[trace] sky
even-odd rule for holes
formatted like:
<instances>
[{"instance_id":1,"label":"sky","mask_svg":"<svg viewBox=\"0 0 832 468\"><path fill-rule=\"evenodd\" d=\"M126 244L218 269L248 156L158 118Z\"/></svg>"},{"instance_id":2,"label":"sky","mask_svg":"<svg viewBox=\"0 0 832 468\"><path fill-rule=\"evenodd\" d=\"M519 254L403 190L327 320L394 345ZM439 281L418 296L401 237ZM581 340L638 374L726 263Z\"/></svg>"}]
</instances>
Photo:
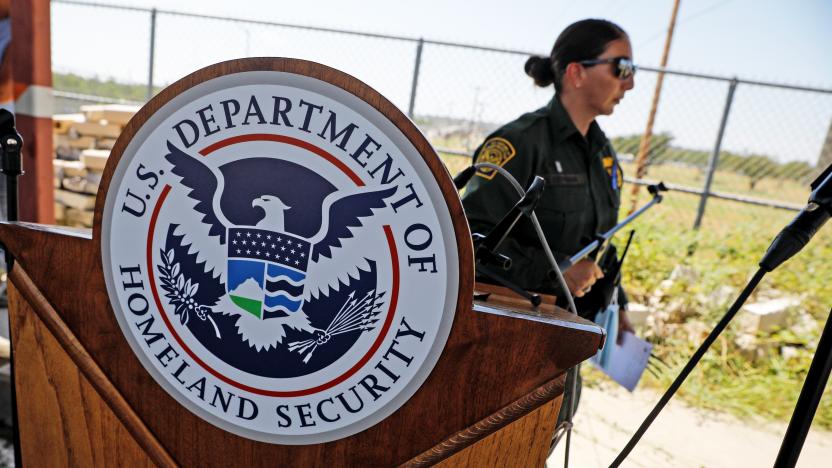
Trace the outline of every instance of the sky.
<instances>
[{"instance_id":1,"label":"sky","mask_svg":"<svg viewBox=\"0 0 832 468\"><path fill-rule=\"evenodd\" d=\"M637 64L654 67L659 65L673 4L671 0L498 1L484 0L474 2L427 0L405 2L393 0L341 1L308 0L301 2L253 0L220 1L198 0L97 0L103 3L331 28L462 43L547 54L559 32L573 21L590 17L609 18L629 32ZM723 76L832 89L832 64L827 46L832 43L832 2L827 0L682 0L667 68ZM242 56L277 55L304 57L340 68L372 85L403 109L408 105L415 52L414 43L307 32L229 22L159 15L157 25L154 83L167 84L209 63ZM436 46L425 48L416 113L501 122L546 102L552 93L533 89L522 72L523 56L464 51ZM80 6L54 1L52 5L53 69L138 83L146 82L148 73L149 14ZM747 153L769 150L777 160L815 159L832 117L832 96L740 86L732 109L731 124L739 130L727 133L725 142L734 150ZM728 83L678 78L666 79L657 130L671 131L679 143L704 149L712 145L724 104ZM624 134L642 131L656 77L644 71L638 76L635 89L605 126L608 134Z\"/></svg>"},{"instance_id":2,"label":"sky","mask_svg":"<svg viewBox=\"0 0 832 468\"><path fill-rule=\"evenodd\" d=\"M669 0L560 0L546 1L519 0L505 1L483 0L475 2L427 0L405 2L396 0L336 1L311 0L302 2L254 0L222 1L198 0L98 0L102 3L299 24L459 42L544 53L549 51L558 33L567 25L582 18L596 17L609 19L621 25L631 35L636 61L644 65L659 66L673 3ZM677 69L815 86L832 87L832 64L827 47L832 41L832 2L825 0L681 0L668 67ZM78 13L86 10L73 6Z\"/></svg>"}]
</instances>

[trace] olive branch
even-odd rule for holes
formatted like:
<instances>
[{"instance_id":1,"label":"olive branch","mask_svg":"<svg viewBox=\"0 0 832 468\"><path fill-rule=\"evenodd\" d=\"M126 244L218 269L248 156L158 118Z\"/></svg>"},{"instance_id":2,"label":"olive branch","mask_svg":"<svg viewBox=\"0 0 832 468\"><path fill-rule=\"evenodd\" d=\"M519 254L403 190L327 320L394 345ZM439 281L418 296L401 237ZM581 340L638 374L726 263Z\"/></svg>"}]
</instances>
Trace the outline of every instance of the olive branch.
<instances>
[{"instance_id":1,"label":"olive branch","mask_svg":"<svg viewBox=\"0 0 832 468\"><path fill-rule=\"evenodd\" d=\"M202 321L209 320L213 326L217 338L221 338L219 330L215 322L206 312L212 312L210 308L197 303L195 297L200 285L184 277L180 270L180 265L175 261L173 248L167 251L160 249L160 257L163 263L157 266L160 276L160 286L164 291L169 303L175 307L174 314L179 317L181 325L187 325L192 312Z\"/></svg>"}]
</instances>

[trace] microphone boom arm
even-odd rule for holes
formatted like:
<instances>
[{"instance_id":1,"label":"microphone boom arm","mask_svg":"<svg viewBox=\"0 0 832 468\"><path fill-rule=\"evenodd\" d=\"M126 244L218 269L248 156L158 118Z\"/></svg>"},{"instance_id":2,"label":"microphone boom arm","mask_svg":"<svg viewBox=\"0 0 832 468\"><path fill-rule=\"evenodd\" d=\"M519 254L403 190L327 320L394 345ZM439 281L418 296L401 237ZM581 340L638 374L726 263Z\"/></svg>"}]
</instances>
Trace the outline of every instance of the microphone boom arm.
<instances>
[{"instance_id":1,"label":"microphone boom arm","mask_svg":"<svg viewBox=\"0 0 832 468\"><path fill-rule=\"evenodd\" d=\"M645 212L654 205L662 202L663 198L662 192L666 192L668 190L662 181L660 183L648 186L648 190L653 196L650 202L641 207L605 233L597 235L596 239L591 242L571 257L563 261L558 264L559 268L564 271L590 254L601 246L605 242L612 238L616 233L625 227Z\"/></svg>"}]
</instances>

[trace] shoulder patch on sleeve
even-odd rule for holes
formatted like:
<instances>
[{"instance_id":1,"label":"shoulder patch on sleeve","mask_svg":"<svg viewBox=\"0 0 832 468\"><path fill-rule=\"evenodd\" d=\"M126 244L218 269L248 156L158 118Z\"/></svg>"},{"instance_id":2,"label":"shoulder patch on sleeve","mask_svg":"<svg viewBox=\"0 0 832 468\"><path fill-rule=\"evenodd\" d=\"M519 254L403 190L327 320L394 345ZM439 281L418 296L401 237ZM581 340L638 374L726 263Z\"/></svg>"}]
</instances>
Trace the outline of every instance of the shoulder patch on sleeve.
<instances>
[{"instance_id":1,"label":"shoulder patch on sleeve","mask_svg":"<svg viewBox=\"0 0 832 468\"><path fill-rule=\"evenodd\" d=\"M482 146L477 156L476 163L488 162L502 167L515 156L516 151L513 145L506 139L499 137L495 137L487 140ZM477 175L489 180L493 179L497 172L494 168L481 168L477 170Z\"/></svg>"},{"instance_id":2,"label":"shoulder patch on sleeve","mask_svg":"<svg viewBox=\"0 0 832 468\"><path fill-rule=\"evenodd\" d=\"M621 187L623 180L623 170L617 162L615 157L611 152L602 158L602 161L604 168L612 180L614 177L613 184L612 183L614 189L618 189ZM612 174L615 169L615 175Z\"/></svg>"},{"instance_id":3,"label":"shoulder patch on sleeve","mask_svg":"<svg viewBox=\"0 0 832 468\"><path fill-rule=\"evenodd\" d=\"M607 174L611 176L614 164L615 161L613 156L610 154L603 156L602 161L604 169L606 170Z\"/></svg>"}]
</instances>

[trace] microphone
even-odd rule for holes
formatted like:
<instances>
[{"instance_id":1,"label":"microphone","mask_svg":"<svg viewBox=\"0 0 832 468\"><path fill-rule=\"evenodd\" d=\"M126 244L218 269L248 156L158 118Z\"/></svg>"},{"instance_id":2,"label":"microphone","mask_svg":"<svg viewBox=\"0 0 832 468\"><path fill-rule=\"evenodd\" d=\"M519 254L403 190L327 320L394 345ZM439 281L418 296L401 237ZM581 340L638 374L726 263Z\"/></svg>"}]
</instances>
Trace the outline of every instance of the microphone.
<instances>
[{"instance_id":1,"label":"microphone","mask_svg":"<svg viewBox=\"0 0 832 468\"><path fill-rule=\"evenodd\" d=\"M510 209L487 235L473 233L473 240L476 268L477 273L482 275L513 291L519 295L529 300L532 305L536 307L540 305L542 301L539 295L528 292L492 271L487 265L495 265L506 271L511 267L511 259L496 251L522 216L534 218L533 210L541 199L545 185L544 179L539 176L535 176L528 188L524 191L520 200ZM477 168L471 167L470 175L475 172Z\"/></svg>"},{"instance_id":2,"label":"microphone","mask_svg":"<svg viewBox=\"0 0 832 468\"><path fill-rule=\"evenodd\" d=\"M811 185L812 191L807 204L803 209L777 236L772 242L759 264L765 271L771 271L800 251L832 215L832 164L830 164Z\"/></svg>"},{"instance_id":3,"label":"microphone","mask_svg":"<svg viewBox=\"0 0 832 468\"><path fill-rule=\"evenodd\" d=\"M475 165L471 165L459 173L454 179L454 184L457 190L460 190L467 185L467 184L476 172L478 167Z\"/></svg>"},{"instance_id":4,"label":"microphone","mask_svg":"<svg viewBox=\"0 0 832 468\"><path fill-rule=\"evenodd\" d=\"M478 261L484 263L496 263L505 269L510 268L510 260L497 253L497 249L523 215L530 216L540 200L544 191L545 181L541 176L535 176L522 198L509 210L492 230L487 235L475 238L475 256Z\"/></svg>"}]
</instances>

